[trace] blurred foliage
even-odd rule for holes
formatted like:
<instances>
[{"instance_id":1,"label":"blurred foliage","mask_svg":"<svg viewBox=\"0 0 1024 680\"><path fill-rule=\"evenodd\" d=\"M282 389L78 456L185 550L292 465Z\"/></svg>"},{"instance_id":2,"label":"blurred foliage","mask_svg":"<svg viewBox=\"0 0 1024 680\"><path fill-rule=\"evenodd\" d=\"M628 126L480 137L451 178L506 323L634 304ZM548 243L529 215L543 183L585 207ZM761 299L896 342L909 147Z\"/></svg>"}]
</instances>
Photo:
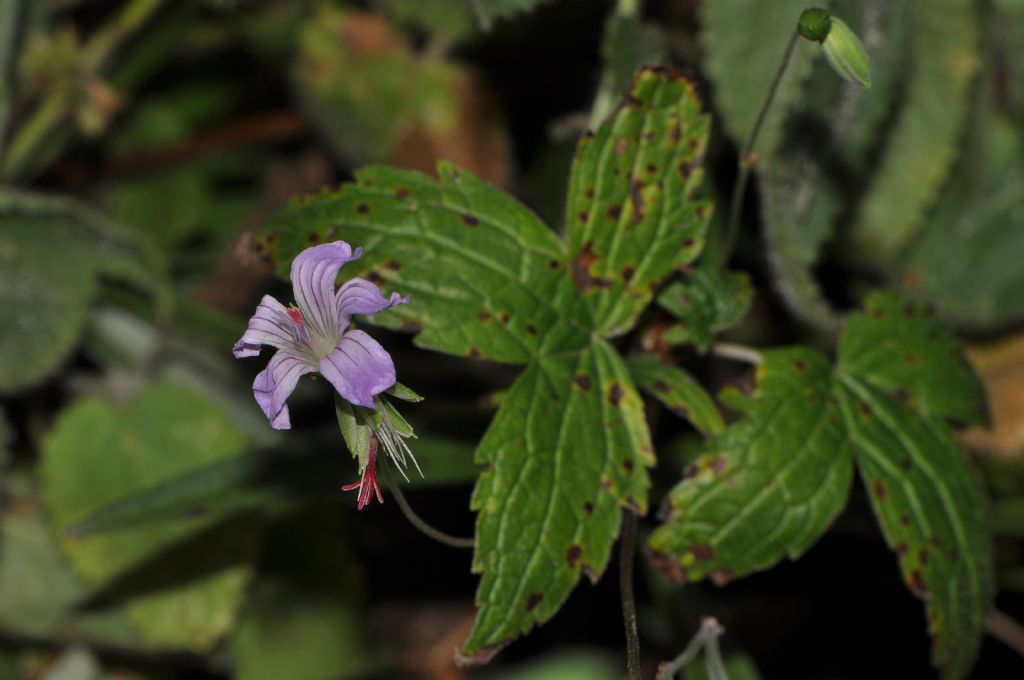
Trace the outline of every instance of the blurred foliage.
<instances>
[{"instance_id":1,"label":"blurred foliage","mask_svg":"<svg viewBox=\"0 0 1024 680\"><path fill-rule=\"evenodd\" d=\"M0 678L213 678L468 677L452 660L485 662L515 637L546 627L472 676L505 680L621 676L621 619L611 578L570 598L582 576L596 583L609 564L623 512L663 511L640 525L653 569L637 575L645 666L677 655L703 613L722 618L728 677L858 675L866 664L863 645L834 660L794 639L839 627L847 615L830 599L804 611L787 588L793 564L724 589L670 587L664 575L725 584L789 558L824 566L807 577L879 601L870 628L900 647L893 675L921 676L928 661L908 630L928 627L935 663L949 678L969 675L996 582L1000 607L1019 620L1024 582L1024 397L1021 388L1024 265L1024 4L1019 0L822 1L860 38L871 60L871 91L838 79L815 44L798 41L748 163L756 176L733 254L722 225L738 150L749 136L805 2L740 0L446 0L0 1L0 438ZM229 353L254 306L304 247L341 238L367 251L348 269L413 299L373 320L404 381L427 399L401 407L423 475L409 478L409 500L442 525L478 531L475 555L432 546L406 524L392 501L357 516L353 497L337 491L358 474L336 425L325 380L306 381L292 397L295 431L272 432L252 398L253 367L234 362ZM897 556L905 586L926 602L904 616L883 569L827 561L840 545L888 559ZM984 645L976 676L1009 676L1004 655ZM710 677L701 659L684 669L687 678ZM473 611L470 570L482 574ZM735 343L797 346L758 351ZM960 360L961 339L975 371Z\"/></svg>"}]
</instances>

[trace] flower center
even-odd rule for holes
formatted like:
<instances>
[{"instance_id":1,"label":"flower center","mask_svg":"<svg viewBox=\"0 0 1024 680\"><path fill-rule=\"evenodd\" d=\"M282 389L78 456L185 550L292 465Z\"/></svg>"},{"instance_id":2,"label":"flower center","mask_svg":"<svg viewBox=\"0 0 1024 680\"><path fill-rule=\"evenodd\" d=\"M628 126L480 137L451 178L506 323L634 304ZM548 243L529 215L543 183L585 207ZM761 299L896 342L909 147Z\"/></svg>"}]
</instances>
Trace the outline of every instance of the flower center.
<instances>
[{"instance_id":1,"label":"flower center","mask_svg":"<svg viewBox=\"0 0 1024 680\"><path fill-rule=\"evenodd\" d=\"M303 318L300 311L293 307L286 309L293 322L291 330L294 339L297 344L303 345L311 347L312 338L308 328L304 322Z\"/></svg>"}]
</instances>

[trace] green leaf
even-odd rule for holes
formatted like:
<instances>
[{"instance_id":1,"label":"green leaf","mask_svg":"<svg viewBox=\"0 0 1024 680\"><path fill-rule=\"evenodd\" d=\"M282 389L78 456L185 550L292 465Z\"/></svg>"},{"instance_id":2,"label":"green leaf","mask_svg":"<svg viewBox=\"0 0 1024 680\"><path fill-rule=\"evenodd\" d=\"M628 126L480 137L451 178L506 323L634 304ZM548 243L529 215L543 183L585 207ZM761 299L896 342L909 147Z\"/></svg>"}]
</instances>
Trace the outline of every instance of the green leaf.
<instances>
[{"instance_id":1,"label":"green leaf","mask_svg":"<svg viewBox=\"0 0 1024 680\"><path fill-rule=\"evenodd\" d=\"M61 530L110 503L217 460L238 454L245 443L242 435L219 408L197 393L167 384L152 384L122 413L100 399L82 399L62 414L46 442L41 471L44 498L55 525ZM61 543L76 568L93 586L115 591L128 575L143 568L158 569L164 560L153 561L165 551L183 550L176 558L189 565L190 580L181 582L183 572L179 563L173 570L176 587L127 595L126 610L149 644L207 651L231 626L251 572L246 564L257 546L258 535L251 523L240 522L230 527L230 534L202 522L177 523L86 538L63 535ZM215 552L201 542L200 530L217 544Z\"/></svg>"},{"instance_id":2,"label":"green leaf","mask_svg":"<svg viewBox=\"0 0 1024 680\"><path fill-rule=\"evenodd\" d=\"M909 404L921 417L939 419L947 418L963 423L981 424L987 422L987 407L983 385L968 365L955 338L923 305L903 301L893 294L876 292L867 298L860 313L851 316L843 335L838 354L838 370L845 376L851 376L898 401Z\"/></svg>"},{"instance_id":3,"label":"green leaf","mask_svg":"<svg viewBox=\"0 0 1024 680\"><path fill-rule=\"evenodd\" d=\"M592 135L581 138L570 182L566 216L569 257L574 285L592 314L596 330L607 337L627 332L651 299L655 286L675 267L694 260L702 248L711 204L694 200L703 178L702 160L710 127L710 117L704 114L692 83L680 75L653 69L641 69L619 111Z\"/></svg>"},{"instance_id":4,"label":"green leaf","mask_svg":"<svg viewBox=\"0 0 1024 680\"><path fill-rule=\"evenodd\" d=\"M623 506L641 514L646 511L648 481L644 469L654 462L640 398L632 386L626 367L612 347L600 342L580 353L542 359L530 365L512 386L477 451L477 462L486 465L473 496L472 507L479 511L473 570L483 575L477 595L478 617L463 651L468 661L483 662L509 641L552 617L585 571L595 582L605 569L619 526Z\"/></svg>"},{"instance_id":5,"label":"green leaf","mask_svg":"<svg viewBox=\"0 0 1024 680\"><path fill-rule=\"evenodd\" d=\"M687 279L670 283L657 297L657 303L678 319L680 323L671 326L658 336L657 340L673 345L691 343L702 351L707 351L717 334L738 324L747 313L753 301L754 291L749 275L744 272L718 272L711 267L702 266L690 274Z\"/></svg>"},{"instance_id":6,"label":"green leaf","mask_svg":"<svg viewBox=\"0 0 1024 680\"><path fill-rule=\"evenodd\" d=\"M939 11L926 1L918 1L908 15L909 24L906 39L911 55L906 63L908 71L901 95L902 101L883 154L871 175L870 186L850 231L853 243L870 262L890 259L904 247L922 224L955 160L957 147L971 104L970 88L979 65L980 31L976 5L970 0L947 0Z\"/></svg>"},{"instance_id":7,"label":"green leaf","mask_svg":"<svg viewBox=\"0 0 1024 680\"><path fill-rule=\"evenodd\" d=\"M902 280L906 289L934 303L942 315L956 320L958 324L988 330L1024 317L1024 296L1019 295L1024 283L1024 274L1015 256L1024 246L1024 164L1020 162L1024 141L1013 122L1003 116L982 116L974 123L972 133L965 138L958 167L937 202L932 215L907 254ZM992 104L980 104L983 111Z\"/></svg>"},{"instance_id":8,"label":"green leaf","mask_svg":"<svg viewBox=\"0 0 1024 680\"><path fill-rule=\"evenodd\" d=\"M39 195L0 191L0 307L6 310L7 320L0 328L0 392L9 392L27 387L49 376L73 348L82 331L96 287L97 276L107 276L128 281L148 291L161 292L159 256L132 235L71 201Z\"/></svg>"},{"instance_id":9,"label":"green leaf","mask_svg":"<svg viewBox=\"0 0 1024 680\"><path fill-rule=\"evenodd\" d=\"M706 453L686 470L683 481L669 495L667 521L654 532L649 541L658 567L674 580L697 581L709 575L718 583L775 565L786 556L794 560L816 541L845 505L852 477L852 460L838 408L829 397L832 370L827 358L811 350L797 348L765 352L763 365L759 366L756 394L743 404L744 417L709 442Z\"/></svg>"},{"instance_id":10,"label":"green leaf","mask_svg":"<svg viewBox=\"0 0 1024 680\"><path fill-rule=\"evenodd\" d=\"M869 298L864 311L851 318L839 350L837 393L864 482L888 543L897 553L907 586L926 602L929 631L934 638L933 661L951 677L965 677L974 663L983 631L983 618L994 598L990 525L984 489L954 442L944 418L976 423L986 418L982 389L946 329L916 306L900 306L894 296L877 295Z\"/></svg>"},{"instance_id":11,"label":"green leaf","mask_svg":"<svg viewBox=\"0 0 1024 680\"><path fill-rule=\"evenodd\" d=\"M637 386L655 397L672 412L687 420L704 435L712 435L720 433L725 427L722 417L710 396L690 374L677 367L666 364L654 355L630 356L626 361L631 375Z\"/></svg>"},{"instance_id":12,"label":"green leaf","mask_svg":"<svg viewBox=\"0 0 1024 680\"><path fill-rule=\"evenodd\" d=\"M236 659L235 676L241 680L274 680L285 677L295 680L330 680L355 676L364 677L374 664L374 656L368 648L365 625L360 607L361 582L339 514L330 507L317 506L305 512L291 516L274 525L267 539L273 547L261 564L256 586L232 640L232 650Z\"/></svg>"},{"instance_id":13,"label":"green leaf","mask_svg":"<svg viewBox=\"0 0 1024 680\"><path fill-rule=\"evenodd\" d=\"M375 322L417 331L417 344L449 353L522 364L539 353L581 348L589 340L585 312L569 312L576 298L565 274L564 249L558 238L523 205L468 172L444 163L439 165L440 182L417 173L373 166L357 173L358 183L344 185L339 192L296 203L276 215L261 240L277 262L279 273L286 276L292 259L312 242L342 238L365 249L363 258L352 265L370 273L371 279L385 281L387 288L411 295L413 302L376 316Z\"/></svg>"},{"instance_id":14,"label":"green leaf","mask_svg":"<svg viewBox=\"0 0 1024 680\"><path fill-rule=\"evenodd\" d=\"M55 538L41 517L20 513L4 515L0 527L0 629L7 633L40 637L60 635L75 636L84 640L100 640L129 647L141 646L136 629L121 611L84 612L74 609L89 593L87 586L71 569L62 554Z\"/></svg>"}]
</instances>

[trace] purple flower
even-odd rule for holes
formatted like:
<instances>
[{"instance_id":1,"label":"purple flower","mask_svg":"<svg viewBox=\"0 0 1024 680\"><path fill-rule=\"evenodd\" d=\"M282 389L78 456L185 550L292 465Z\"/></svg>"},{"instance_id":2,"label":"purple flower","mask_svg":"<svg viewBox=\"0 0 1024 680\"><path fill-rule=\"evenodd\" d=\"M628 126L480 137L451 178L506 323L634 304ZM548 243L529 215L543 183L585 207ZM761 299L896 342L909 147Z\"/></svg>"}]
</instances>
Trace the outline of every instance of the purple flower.
<instances>
[{"instance_id":1,"label":"purple flower","mask_svg":"<svg viewBox=\"0 0 1024 680\"><path fill-rule=\"evenodd\" d=\"M395 293L386 299L373 283L354 277L335 291L335 283L339 271L344 264L361 257L362 249L353 250L347 242L336 241L309 248L298 255L292 263L291 279L297 307L286 307L272 296L264 296L251 319L245 333L232 349L236 358L259 355L261 344L277 348L266 369L257 375L253 385L255 398L275 429L290 429L290 419L286 400L294 390L300 377L306 373L320 372L348 402L374 409L374 397L396 383L395 369L389 353L367 334L359 330L348 330L352 314L372 314L409 301Z\"/></svg>"}]
</instances>

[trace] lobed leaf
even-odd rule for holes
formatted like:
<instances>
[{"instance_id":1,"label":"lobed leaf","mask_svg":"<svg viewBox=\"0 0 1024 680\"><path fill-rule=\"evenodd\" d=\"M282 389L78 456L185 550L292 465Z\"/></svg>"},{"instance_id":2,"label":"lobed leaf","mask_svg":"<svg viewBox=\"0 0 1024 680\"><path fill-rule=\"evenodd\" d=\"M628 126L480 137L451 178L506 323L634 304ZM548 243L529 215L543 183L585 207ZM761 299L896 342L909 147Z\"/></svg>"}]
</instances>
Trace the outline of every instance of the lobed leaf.
<instances>
[{"instance_id":1,"label":"lobed leaf","mask_svg":"<svg viewBox=\"0 0 1024 680\"><path fill-rule=\"evenodd\" d=\"M365 249L363 258L350 266L362 268L373 279L412 297L413 302L379 315L374 321L417 332L416 341L422 346L454 354L522 364L541 353L582 348L588 340L589 320L575 300L565 275L564 248L559 239L522 204L464 170L442 163L439 167L439 182L418 173L373 166L357 173L357 183L343 185L339 192L299 201L277 214L260 238L264 249L273 254L283 277L295 255L311 244L340 238Z\"/></svg>"},{"instance_id":2,"label":"lobed leaf","mask_svg":"<svg viewBox=\"0 0 1024 680\"><path fill-rule=\"evenodd\" d=\"M950 678L966 677L973 664L983 635L983 618L995 597L988 515L984 491L943 423L917 416L912 407L902 404L874 385L846 375L836 390L864 484L888 544L896 552L907 587L926 603L928 630L934 639L932 660Z\"/></svg>"},{"instance_id":3,"label":"lobed leaf","mask_svg":"<svg viewBox=\"0 0 1024 680\"><path fill-rule=\"evenodd\" d=\"M473 571L483 574L477 594L478 613L474 628L463 648L464 663L484 662L506 643L553 616L584 572L595 582L606 567L619 526L623 506L641 514L646 511L648 479L644 469L655 463L639 396L633 387L626 366L612 347L600 341L582 352L542 359L530 365L513 384L477 451L477 462L485 465L471 501L478 513Z\"/></svg>"},{"instance_id":4,"label":"lobed leaf","mask_svg":"<svg viewBox=\"0 0 1024 680\"><path fill-rule=\"evenodd\" d=\"M626 362L632 378L638 387L654 396L667 408L677 415L689 421L698 431L707 436L720 433L725 427L722 417L710 396L691 375L679 367L668 365L654 355L638 355L627 358Z\"/></svg>"},{"instance_id":5,"label":"lobed leaf","mask_svg":"<svg viewBox=\"0 0 1024 680\"><path fill-rule=\"evenodd\" d=\"M674 268L692 261L701 251L711 204L694 200L703 178L702 162L710 127L710 117L701 113L701 103L691 82L678 74L650 68L640 69L620 109L593 134L580 139L570 181L566 218L568 246L573 283L591 313L595 330L608 338L628 331L652 298L655 286Z\"/></svg>"},{"instance_id":6,"label":"lobed leaf","mask_svg":"<svg viewBox=\"0 0 1024 680\"><path fill-rule=\"evenodd\" d=\"M665 521L648 540L656 565L675 581L696 581L708 576L720 583L772 566L784 558L797 559L825 530L845 505L852 477L852 460L837 405L830 400L831 368L827 358L812 350L796 348L766 352L759 368L756 393L744 403L744 417L708 442L707 452L687 469L682 480L672 491L662 512Z\"/></svg>"},{"instance_id":7,"label":"lobed leaf","mask_svg":"<svg viewBox=\"0 0 1024 680\"><path fill-rule=\"evenodd\" d=\"M845 376L852 376L900 402L908 403L921 417L939 420L946 418L965 423L983 423L987 421L987 407L983 385L966 362L956 338L920 304L901 301L896 295L889 293L874 293L866 299L862 311L850 317L839 346L837 370Z\"/></svg>"}]
</instances>

